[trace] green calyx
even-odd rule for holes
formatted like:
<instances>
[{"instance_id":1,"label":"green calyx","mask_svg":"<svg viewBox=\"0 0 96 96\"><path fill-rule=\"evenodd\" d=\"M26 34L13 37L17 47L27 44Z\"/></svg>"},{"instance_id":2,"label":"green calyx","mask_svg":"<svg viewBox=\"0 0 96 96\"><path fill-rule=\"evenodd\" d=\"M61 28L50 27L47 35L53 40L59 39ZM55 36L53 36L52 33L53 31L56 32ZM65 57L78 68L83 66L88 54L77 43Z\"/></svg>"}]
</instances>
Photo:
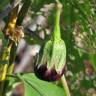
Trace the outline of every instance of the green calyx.
<instances>
[{"instance_id":1,"label":"green calyx","mask_svg":"<svg viewBox=\"0 0 96 96\"><path fill-rule=\"evenodd\" d=\"M62 7L62 4L61 3L57 3L56 6L56 12L55 25L51 40L47 41L43 49L41 48L40 54L41 53L39 56L38 63L37 61L38 67L38 69L41 65L45 65L45 63L49 71L54 68L55 68L56 72L59 74L61 74L61 72L65 65L66 59L66 48L65 43L61 38L59 22L60 20L60 15Z\"/></svg>"}]
</instances>

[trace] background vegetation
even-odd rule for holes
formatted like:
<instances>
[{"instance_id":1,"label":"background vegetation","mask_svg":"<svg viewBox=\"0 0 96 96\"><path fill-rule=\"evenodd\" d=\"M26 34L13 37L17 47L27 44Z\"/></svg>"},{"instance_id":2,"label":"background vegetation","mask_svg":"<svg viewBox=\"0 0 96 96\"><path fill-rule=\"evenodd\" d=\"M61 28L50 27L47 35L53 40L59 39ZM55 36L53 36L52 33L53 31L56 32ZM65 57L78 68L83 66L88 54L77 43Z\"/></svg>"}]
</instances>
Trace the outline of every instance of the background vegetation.
<instances>
[{"instance_id":1,"label":"background vegetation","mask_svg":"<svg viewBox=\"0 0 96 96\"><path fill-rule=\"evenodd\" d=\"M63 95L66 93L60 82L61 81L55 82L49 82L38 79L34 74L33 70L33 65L32 63L35 59L33 55L32 56L32 62L28 63L31 68L31 71L24 73L26 72L21 72L22 74L15 73L18 67L18 62L20 62L21 61L17 59L22 55L16 53L18 48L17 47L18 43L20 47L20 39L23 38L27 45L33 46L38 45L40 48L45 41L49 40L54 27L54 19L55 15L54 4L57 2L54 0L4 0L0 0L0 41L2 46L0 46L0 82L0 89L1 91L0 96L4 96L6 92L7 96L15 96L14 90L18 90L18 83L20 88L20 89L24 89L23 92L17 94L16 96L28 96L69 96L67 95ZM94 0L60 0L63 6L61 14L60 24L61 32L62 39L65 41L67 54L66 60L65 73L64 73L70 92L71 96L96 96L96 1ZM17 87L12 90L14 86L16 86L17 84ZM12 67L16 67L15 69ZM12 26L9 25L12 24ZM21 6L20 8L18 7ZM22 83L19 82L21 81Z\"/></svg>"}]
</instances>

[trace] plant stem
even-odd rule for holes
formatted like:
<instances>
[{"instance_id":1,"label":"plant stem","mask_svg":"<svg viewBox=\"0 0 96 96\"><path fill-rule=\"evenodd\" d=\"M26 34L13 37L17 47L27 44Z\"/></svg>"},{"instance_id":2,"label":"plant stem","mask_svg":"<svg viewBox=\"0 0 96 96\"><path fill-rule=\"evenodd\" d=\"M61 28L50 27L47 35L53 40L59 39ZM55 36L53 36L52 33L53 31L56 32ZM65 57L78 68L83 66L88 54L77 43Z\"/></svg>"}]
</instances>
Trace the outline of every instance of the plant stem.
<instances>
[{"instance_id":1,"label":"plant stem","mask_svg":"<svg viewBox=\"0 0 96 96\"><path fill-rule=\"evenodd\" d=\"M64 89L65 95L66 96L71 96L69 90L66 80L64 74L61 79L62 84Z\"/></svg>"},{"instance_id":2,"label":"plant stem","mask_svg":"<svg viewBox=\"0 0 96 96\"><path fill-rule=\"evenodd\" d=\"M14 42L12 41L11 40L12 45L10 55L9 62L8 69L7 73L10 74L12 74L14 69L14 62L16 54L16 51L17 47L16 47Z\"/></svg>"},{"instance_id":3,"label":"plant stem","mask_svg":"<svg viewBox=\"0 0 96 96\"><path fill-rule=\"evenodd\" d=\"M10 62L8 62L10 54L11 46L13 45L9 44L7 48L5 49L1 59L3 61L7 61L6 64L2 64L0 67L1 72L2 71L0 78L0 96L5 96L3 94L4 84L6 77L7 70L8 68L8 63Z\"/></svg>"},{"instance_id":4,"label":"plant stem","mask_svg":"<svg viewBox=\"0 0 96 96\"><path fill-rule=\"evenodd\" d=\"M6 49L5 49L1 59L2 62L5 61L4 65L3 62L0 67L1 71L2 71L2 75L0 77L0 81L1 81L5 80L6 76L6 74L9 62L10 55L10 51L12 46L12 44L9 44Z\"/></svg>"},{"instance_id":5,"label":"plant stem","mask_svg":"<svg viewBox=\"0 0 96 96\"><path fill-rule=\"evenodd\" d=\"M11 38L11 34L12 35L14 31L13 31L16 25L17 18L19 6L18 4L16 7L12 9L12 10L9 14L9 16L8 21L3 31L3 32L5 36L4 36L7 40L8 41L8 45L6 45L4 51L2 55L1 60L2 61L0 67L1 74L0 79L1 83L0 81L0 96L5 96L3 95L7 93L3 92L6 90L3 90L7 87L5 87L6 79L6 75L8 70L10 55L11 49L13 44L9 38L8 39L9 34Z\"/></svg>"},{"instance_id":6,"label":"plant stem","mask_svg":"<svg viewBox=\"0 0 96 96\"><path fill-rule=\"evenodd\" d=\"M56 12L55 17L56 15L55 21L55 25L53 35L53 40L56 41L60 39L61 38L60 29L60 25L59 27L60 23L59 25L60 19L60 15L62 7L62 4L59 2L57 2L56 5Z\"/></svg>"}]
</instances>

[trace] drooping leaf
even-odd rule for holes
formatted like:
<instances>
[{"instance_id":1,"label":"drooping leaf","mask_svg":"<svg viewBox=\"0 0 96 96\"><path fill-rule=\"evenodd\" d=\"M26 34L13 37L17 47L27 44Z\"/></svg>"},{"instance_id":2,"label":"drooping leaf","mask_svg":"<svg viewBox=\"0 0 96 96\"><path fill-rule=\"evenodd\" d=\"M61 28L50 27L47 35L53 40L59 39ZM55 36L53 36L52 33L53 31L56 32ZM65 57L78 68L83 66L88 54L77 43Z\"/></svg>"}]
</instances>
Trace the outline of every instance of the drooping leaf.
<instances>
[{"instance_id":1,"label":"drooping leaf","mask_svg":"<svg viewBox=\"0 0 96 96\"><path fill-rule=\"evenodd\" d=\"M25 89L25 96L64 96L64 92L63 88L60 87L54 84L49 82L43 81L37 78L34 74L30 73L28 74L24 74L22 77Z\"/></svg>"}]
</instances>

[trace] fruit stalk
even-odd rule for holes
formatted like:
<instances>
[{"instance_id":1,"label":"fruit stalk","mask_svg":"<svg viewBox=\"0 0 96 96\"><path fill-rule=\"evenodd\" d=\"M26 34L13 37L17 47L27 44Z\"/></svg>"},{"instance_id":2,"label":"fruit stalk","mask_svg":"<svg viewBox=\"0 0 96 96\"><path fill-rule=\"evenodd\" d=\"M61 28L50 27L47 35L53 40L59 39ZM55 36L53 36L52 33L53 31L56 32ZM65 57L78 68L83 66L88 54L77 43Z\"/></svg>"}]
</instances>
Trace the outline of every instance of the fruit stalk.
<instances>
[{"instance_id":1,"label":"fruit stalk","mask_svg":"<svg viewBox=\"0 0 96 96\"><path fill-rule=\"evenodd\" d=\"M66 80L64 74L61 78L61 82L63 86L65 94L65 96L71 96L69 90Z\"/></svg>"},{"instance_id":2,"label":"fruit stalk","mask_svg":"<svg viewBox=\"0 0 96 96\"><path fill-rule=\"evenodd\" d=\"M56 9L55 20L55 25L53 33L53 39L54 41L59 40L61 39L60 28L59 24L60 26L59 21L60 23L60 17L62 6L62 5L59 1L56 5Z\"/></svg>"}]
</instances>

